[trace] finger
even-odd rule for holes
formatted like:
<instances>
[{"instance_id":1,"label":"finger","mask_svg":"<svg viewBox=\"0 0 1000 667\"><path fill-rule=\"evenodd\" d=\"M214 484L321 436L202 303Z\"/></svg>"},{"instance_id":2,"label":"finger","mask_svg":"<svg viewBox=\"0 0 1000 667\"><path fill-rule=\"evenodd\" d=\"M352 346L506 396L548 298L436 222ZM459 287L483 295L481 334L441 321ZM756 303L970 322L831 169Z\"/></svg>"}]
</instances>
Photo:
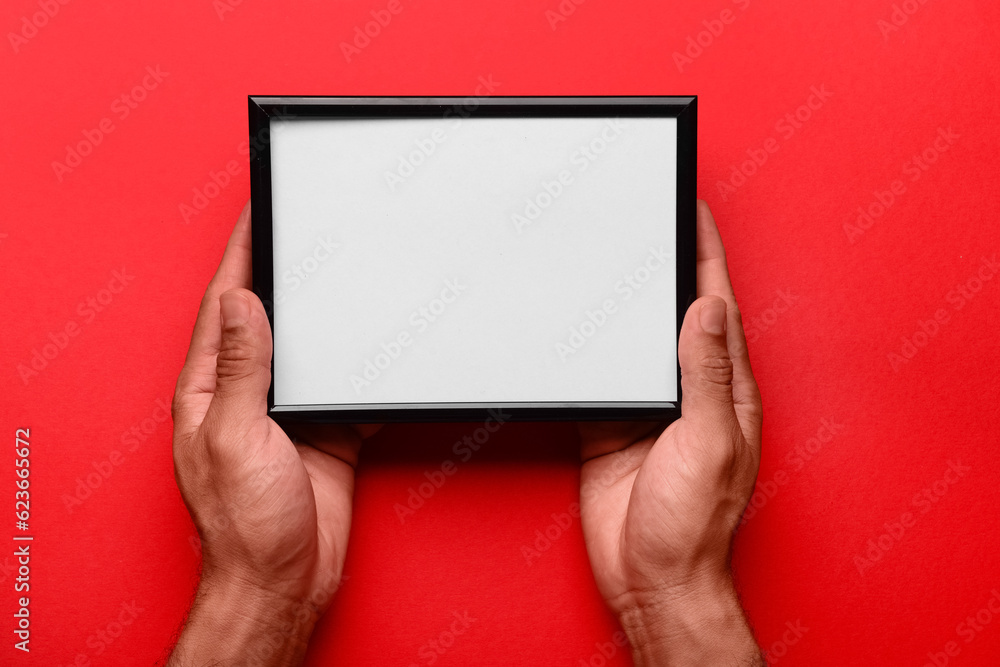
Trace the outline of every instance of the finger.
<instances>
[{"instance_id":1,"label":"finger","mask_svg":"<svg viewBox=\"0 0 1000 667\"><path fill-rule=\"evenodd\" d=\"M221 294L231 289L240 288L248 289L252 288L251 251L251 217L250 204L248 201L236 223L219 266L209 284L198 315L187 360L196 363L214 365L214 357L217 353L221 334L219 316L218 299Z\"/></svg>"},{"instance_id":2,"label":"finger","mask_svg":"<svg viewBox=\"0 0 1000 667\"><path fill-rule=\"evenodd\" d=\"M730 357L733 363L734 385L733 399L738 409L747 441L759 449L761 422L761 401L758 387L753 375L741 314L732 287L727 265L726 254L719 230L707 203L699 199L698 204L697 239L697 288L699 297L714 295L724 298L728 304L727 339Z\"/></svg>"},{"instance_id":3,"label":"finger","mask_svg":"<svg viewBox=\"0 0 1000 667\"><path fill-rule=\"evenodd\" d=\"M353 468L357 467L359 451L364 438L371 434L372 426L376 431L381 425L357 425L314 423L295 421L281 421L279 424L294 443L309 446L345 462Z\"/></svg>"},{"instance_id":4,"label":"finger","mask_svg":"<svg viewBox=\"0 0 1000 667\"><path fill-rule=\"evenodd\" d=\"M718 227L706 202L698 199L697 208L697 296L716 295L729 301L734 295L728 271L725 250Z\"/></svg>"},{"instance_id":5,"label":"finger","mask_svg":"<svg viewBox=\"0 0 1000 667\"><path fill-rule=\"evenodd\" d=\"M272 341L269 323L262 303L253 293L245 289L235 289L223 293L220 298L221 330L221 342L216 362L216 387L205 419L228 425L240 425L239 431L245 431L258 420L267 418L267 396L271 378L270 369Z\"/></svg>"},{"instance_id":6,"label":"finger","mask_svg":"<svg viewBox=\"0 0 1000 667\"><path fill-rule=\"evenodd\" d=\"M719 231L708 205L704 201L698 201L697 274L697 295L701 297L711 295L718 296L726 300L728 308L727 337L731 357L734 364L735 383L737 387L748 380L753 382L745 336L743 331L741 318L729 276L725 251Z\"/></svg>"},{"instance_id":7,"label":"finger","mask_svg":"<svg viewBox=\"0 0 1000 667\"><path fill-rule=\"evenodd\" d=\"M581 422L577 424L580 437L581 453L581 460L585 463L590 460L611 453L625 449L644 439L658 436L667 425L662 422L635 421L631 422Z\"/></svg>"},{"instance_id":8,"label":"finger","mask_svg":"<svg viewBox=\"0 0 1000 667\"><path fill-rule=\"evenodd\" d=\"M340 581L345 555L344 550L348 544L351 524L351 511L355 481L354 469L339 459L329 456L306 445L298 445L296 448L308 472L315 502L319 538L321 542L321 550L329 554L323 561L331 564L332 570L324 576L332 576L334 581Z\"/></svg>"},{"instance_id":9,"label":"finger","mask_svg":"<svg viewBox=\"0 0 1000 667\"><path fill-rule=\"evenodd\" d=\"M201 303L184 366L178 378L174 401L174 419L176 427L181 433L189 432L201 422L215 389L215 366L221 340L221 322L219 316L219 295L230 289L251 287L251 214L250 205L248 201L236 223L217 271L209 284Z\"/></svg>"},{"instance_id":10,"label":"finger","mask_svg":"<svg viewBox=\"0 0 1000 667\"><path fill-rule=\"evenodd\" d=\"M741 433L733 399L733 363L730 357L726 338L727 328L727 306L724 300L716 296L698 298L688 309L682 326L678 348L678 354L682 372L682 419L698 432L710 438L722 435L730 438L733 433Z\"/></svg>"}]
</instances>

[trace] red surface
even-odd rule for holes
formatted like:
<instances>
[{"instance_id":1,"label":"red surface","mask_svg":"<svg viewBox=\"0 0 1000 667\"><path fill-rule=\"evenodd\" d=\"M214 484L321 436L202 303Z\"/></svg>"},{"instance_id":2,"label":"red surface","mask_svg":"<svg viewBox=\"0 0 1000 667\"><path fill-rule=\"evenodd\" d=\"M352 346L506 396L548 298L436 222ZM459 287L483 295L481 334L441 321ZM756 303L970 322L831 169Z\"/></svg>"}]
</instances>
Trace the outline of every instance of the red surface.
<instances>
[{"instance_id":1,"label":"red surface","mask_svg":"<svg viewBox=\"0 0 1000 667\"><path fill-rule=\"evenodd\" d=\"M752 336L751 353L766 405L760 507L739 535L735 562L746 606L762 645L783 665L923 665L936 653L938 664L991 665L1000 663L1000 619L982 611L977 631L966 624L1000 586L997 343L1000 276L976 283L982 259L998 257L998 4L987 0L902 3L915 12L896 30L882 31L895 10L891 0L850 3L736 2L629 3L589 0L551 27L557 0L492 3L410 2L348 63L339 46L388 2L349 0L308 6L248 0L219 16L221 2L149 3L67 2L34 33L21 20L40 11L37 0L6 0L3 13L4 131L0 159L5 205L0 230L4 317L0 431L12 446L16 427L32 428L31 657L13 650L13 545L1 556L2 664L68 665L82 654L94 665L150 664L162 653L190 600L196 563L190 523L172 479L169 423L156 422L158 402L169 400L202 292L248 191L245 150L247 93L473 95L480 77L493 77L499 94L699 94L701 195L713 206L728 248L733 280ZM617 630L592 584L578 520L529 566L520 550L577 498L575 433L566 425L506 425L402 526L393 511L474 425L392 426L364 451L346 582L316 634L310 664L364 665L427 664L420 651L466 610L476 620L436 665L600 665L599 649ZM106 118L114 127L76 168L58 178L51 164ZM853 244L843 228L898 179L896 200ZM179 209L233 160L240 172L186 224ZM71 323L79 327L42 371L23 380L17 369ZM128 115L115 100L143 81L148 65L168 73ZM935 141L941 127L959 135L925 172L906 164ZM7 532L13 535L14 447L0 461ZM732 169L764 148L768 160L732 192L718 188ZM824 85L831 94L800 128L781 121ZM87 306L121 269L135 278L98 313ZM112 471L78 506L65 504L82 480L99 468ZM708 27L722 32L689 63L673 58ZM923 345L895 369L889 357L915 336ZM924 340L920 325L941 310L948 319ZM130 621L108 645L97 638L120 618ZM906 520L903 536L879 539L889 524ZM859 573L871 539L879 560ZM969 281L978 291L967 299L953 290ZM969 467L960 478L948 473L950 461ZM628 664L620 649L608 664Z\"/></svg>"}]
</instances>

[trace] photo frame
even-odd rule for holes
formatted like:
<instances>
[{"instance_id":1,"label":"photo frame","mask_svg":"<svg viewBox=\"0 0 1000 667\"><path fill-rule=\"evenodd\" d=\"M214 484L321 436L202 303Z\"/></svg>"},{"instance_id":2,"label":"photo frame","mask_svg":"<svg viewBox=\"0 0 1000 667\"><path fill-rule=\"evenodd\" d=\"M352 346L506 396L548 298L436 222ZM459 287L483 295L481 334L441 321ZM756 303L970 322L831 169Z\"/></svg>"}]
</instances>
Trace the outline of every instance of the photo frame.
<instances>
[{"instance_id":1,"label":"photo frame","mask_svg":"<svg viewBox=\"0 0 1000 667\"><path fill-rule=\"evenodd\" d=\"M693 96L377 97L248 96L254 290L265 305L274 340L268 407L272 417L342 423L504 420L673 420L680 416L681 386L676 344L686 308L695 299L697 98Z\"/></svg>"}]
</instances>

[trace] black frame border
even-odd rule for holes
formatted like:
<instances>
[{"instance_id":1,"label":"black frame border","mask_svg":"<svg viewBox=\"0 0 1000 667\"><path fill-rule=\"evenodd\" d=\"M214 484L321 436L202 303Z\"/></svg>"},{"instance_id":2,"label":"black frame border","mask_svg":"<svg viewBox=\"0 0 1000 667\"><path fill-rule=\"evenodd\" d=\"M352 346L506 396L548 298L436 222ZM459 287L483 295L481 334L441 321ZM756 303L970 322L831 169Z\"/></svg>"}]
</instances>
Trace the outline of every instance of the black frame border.
<instances>
[{"instance_id":1,"label":"black frame border","mask_svg":"<svg viewBox=\"0 0 1000 667\"><path fill-rule=\"evenodd\" d=\"M264 303L272 333L274 329L272 215L270 144L270 119L319 118L448 118L452 113L461 117L676 117L677 121L676 245L677 327L679 336L686 310L696 297L697 133L697 96L495 96L491 97L423 96L374 97L304 96L272 96L248 95L249 149L252 217L252 262L253 290ZM271 360L272 378L268 393L268 412L274 418L336 423L380 423L385 422L623 420L673 421L680 416L681 382L679 362L676 369L678 394L677 402L410 403L325 405L274 405L274 357Z\"/></svg>"}]
</instances>

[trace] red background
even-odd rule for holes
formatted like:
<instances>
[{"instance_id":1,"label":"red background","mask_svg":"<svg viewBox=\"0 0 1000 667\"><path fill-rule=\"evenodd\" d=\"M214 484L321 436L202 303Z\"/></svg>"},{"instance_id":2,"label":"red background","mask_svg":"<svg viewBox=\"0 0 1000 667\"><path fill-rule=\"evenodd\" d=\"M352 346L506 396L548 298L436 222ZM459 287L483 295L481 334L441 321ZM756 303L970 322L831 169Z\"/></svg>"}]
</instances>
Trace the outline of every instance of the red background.
<instances>
[{"instance_id":1,"label":"red background","mask_svg":"<svg viewBox=\"0 0 1000 667\"><path fill-rule=\"evenodd\" d=\"M997 255L999 5L989 0L907 2L906 22L890 31L893 2L584 2L552 27L557 0L472 3L400 0L402 9L349 63L339 46L389 3L379 0L292 4L271 1L148 3L70 1L33 31L23 23L41 10L37 0L6 0L3 13L4 139L0 144L5 213L0 224L4 316L0 429L12 446L16 427L32 428L31 657L13 649L13 546L2 549L2 663L64 665L83 655L94 665L151 664L173 636L192 594L197 563L191 524L173 481L169 422L156 422L158 401L169 402L202 293L249 192L245 152L247 94L474 95L478 77L493 77L499 94L698 94L700 107L699 192L713 207L726 243L735 288L752 335L751 354L766 406L759 507L737 538L735 564L747 610L762 646L782 665L922 665L953 640L960 651L950 665L991 665L1000 662L1000 617L969 636L959 625L1000 587L997 343L1000 276L976 283L981 260ZM529 566L520 551L578 498L577 442L570 424L507 424L402 526L394 510L476 425L391 425L362 452L346 581L315 635L309 664L411 665L460 611L477 619L436 665L600 665L599 647L618 631L593 585L578 520ZM906 189L852 244L844 227L898 178ZM58 175L52 166L107 117L115 127L71 172ZM240 173L186 223L179 210L235 159ZM773 137L779 150L732 192L717 185ZM36 376L18 371L71 321L80 328ZM168 73L124 119L114 100L141 83L148 65ZM915 181L905 164L933 145L941 127L959 136ZM833 93L790 137L780 120L806 102L814 85ZM94 317L78 305L98 296L121 268L135 278ZM97 638L132 602L142 612L107 646ZM14 454L0 455L0 499L13 506ZM65 502L95 469L112 472L77 505ZM915 517L902 536L878 539L908 510ZM918 335L939 309L949 319L927 338ZM699 35L705 45L688 63L674 61ZM146 426L144 442L122 441L129 428ZM832 439L821 444L823 420L839 425ZM945 482L950 460L969 470ZM859 569L873 539L878 561ZM889 354L917 353L894 369ZM793 305L770 312L781 292ZM629 664L620 648L607 664ZM809 629L784 636L787 623ZM955 288L978 289L959 301ZM934 504L914 497L930 488Z\"/></svg>"}]
</instances>

